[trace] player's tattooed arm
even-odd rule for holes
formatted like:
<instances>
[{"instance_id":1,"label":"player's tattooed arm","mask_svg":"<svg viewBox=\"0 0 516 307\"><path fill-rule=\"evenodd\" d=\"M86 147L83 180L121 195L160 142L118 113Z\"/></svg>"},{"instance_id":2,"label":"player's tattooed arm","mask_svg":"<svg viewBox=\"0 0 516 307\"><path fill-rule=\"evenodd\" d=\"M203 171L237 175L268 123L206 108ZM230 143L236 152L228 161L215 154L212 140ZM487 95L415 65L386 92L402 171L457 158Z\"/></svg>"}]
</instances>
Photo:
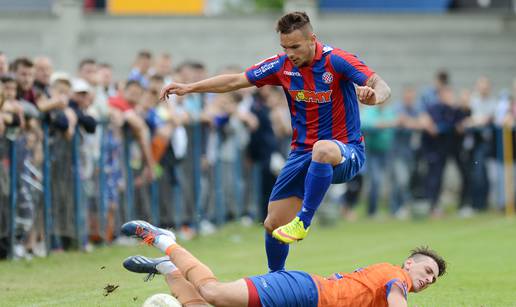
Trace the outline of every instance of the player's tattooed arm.
<instances>
[{"instance_id":1,"label":"player's tattooed arm","mask_svg":"<svg viewBox=\"0 0 516 307\"><path fill-rule=\"evenodd\" d=\"M391 94L391 89L387 84L379 75L375 73L368 79L366 83L366 87L372 88L374 91L374 95L375 99L370 99L369 101L365 102L361 100L364 104L365 103L373 105L380 104L386 102L390 98Z\"/></svg>"}]
</instances>

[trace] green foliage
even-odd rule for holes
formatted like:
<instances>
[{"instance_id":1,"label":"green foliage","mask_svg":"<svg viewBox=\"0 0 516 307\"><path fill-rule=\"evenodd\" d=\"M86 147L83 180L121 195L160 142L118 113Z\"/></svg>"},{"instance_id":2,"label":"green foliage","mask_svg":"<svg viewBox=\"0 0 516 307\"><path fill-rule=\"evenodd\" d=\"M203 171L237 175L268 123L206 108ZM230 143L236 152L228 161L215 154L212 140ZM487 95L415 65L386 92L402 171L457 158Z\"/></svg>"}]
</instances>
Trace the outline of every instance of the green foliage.
<instances>
[{"instance_id":1,"label":"green foliage","mask_svg":"<svg viewBox=\"0 0 516 307\"><path fill-rule=\"evenodd\" d=\"M376 221L365 220L354 223L339 222L332 227L323 227L318 224L313 225L310 235L303 242L293 245L287 265L289 269L297 269L325 276L337 271L349 271L378 262L401 264L411 248L421 245L428 245L443 255L449 264L448 273L422 294L409 294L409 306L435 306L515 306L516 264L514 260L516 253L516 221L490 215L467 220L447 219L440 221L425 220L416 222ZM141 245L130 247L119 246L100 248L89 254L75 252L55 254L48 258L30 261L0 262L0 294L2 306L140 306L145 298L155 293L168 293L167 287L160 276L147 283L142 282L144 275L129 273L122 268L121 263L128 255L140 254L154 257L160 255L156 249ZM263 244L263 230L259 227L244 228L238 225L229 225L217 234L182 243L210 267L220 279L227 281L250 275L266 273L266 261ZM112 293L105 297L103 288L109 284L120 286Z\"/></svg>"},{"instance_id":2,"label":"green foliage","mask_svg":"<svg viewBox=\"0 0 516 307\"><path fill-rule=\"evenodd\" d=\"M284 0L255 0L256 2L256 6L257 10L280 10L282 9L284 4Z\"/></svg>"}]
</instances>

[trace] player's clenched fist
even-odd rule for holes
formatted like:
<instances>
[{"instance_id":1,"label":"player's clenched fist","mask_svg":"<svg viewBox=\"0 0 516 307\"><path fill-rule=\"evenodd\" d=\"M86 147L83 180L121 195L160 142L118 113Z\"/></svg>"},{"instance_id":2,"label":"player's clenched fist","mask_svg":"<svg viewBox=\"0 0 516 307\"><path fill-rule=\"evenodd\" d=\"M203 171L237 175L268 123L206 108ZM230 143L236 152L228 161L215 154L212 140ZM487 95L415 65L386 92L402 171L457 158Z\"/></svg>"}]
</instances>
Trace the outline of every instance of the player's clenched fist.
<instances>
[{"instance_id":1,"label":"player's clenched fist","mask_svg":"<svg viewBox=\"0 0 516 307\"><path fill-rule=\"evenodd\" d=\"M357 96L361 103L369 105L375 105L376 103L376 97L375 90L372 88L368 86L358 86L356 89Z\"/></svg>"},{"instance_id":2,"label":"player's clenched fist","mask_svg":"<svg viewBox=\"0 0 516 307\"><path fill-rule=\"evenodd\" d=\"M169 95L174 94L180 96L184 95L188 93L188 85L186 84L172 82L164 87L161 91L160 96L160 100L164 101L168 99Z\"/></svg>"}]
</instances>

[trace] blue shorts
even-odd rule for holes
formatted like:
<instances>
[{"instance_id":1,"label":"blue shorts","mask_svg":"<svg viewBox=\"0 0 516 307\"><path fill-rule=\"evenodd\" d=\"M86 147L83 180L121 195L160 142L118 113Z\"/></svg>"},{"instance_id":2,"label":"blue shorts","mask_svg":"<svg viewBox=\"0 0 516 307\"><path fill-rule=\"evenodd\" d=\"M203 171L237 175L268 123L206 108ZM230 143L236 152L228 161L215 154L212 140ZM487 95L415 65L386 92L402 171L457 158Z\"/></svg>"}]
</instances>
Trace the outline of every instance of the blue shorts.
<instances>
[{"instance_id":1,"label":"blue shorts","mask_svg":"<svg viewBox=\"0 0 516 307\"><path fill-rule=\"evenodd\" d=\"M251 277L249 278L255 286L259 296L262 307L317 307L318 301L318 291L315 283L311 276L307 273L299 271L277 271L268 274Z\"/></svg>"},{"instance_id":2,"label":"blue shorts","mask_svg":"<svg viewBox=\"0 0 516 307\"><path fill-rule=\"evenodd\" d=\"M304 198L304 183L311 160L312 156L312 152L291 152L289 155L285 165L279 175L273 188L269 201L284 199L289 197L296 196L302 199ZM342 160L340 164L333 167L333 174L332 183L342 183L351 180L361 169L365 161L365 148L363 142L351 143L345 144L339 141L333 140L340 148L342 156Z\"/></svg>"}]
</instances>

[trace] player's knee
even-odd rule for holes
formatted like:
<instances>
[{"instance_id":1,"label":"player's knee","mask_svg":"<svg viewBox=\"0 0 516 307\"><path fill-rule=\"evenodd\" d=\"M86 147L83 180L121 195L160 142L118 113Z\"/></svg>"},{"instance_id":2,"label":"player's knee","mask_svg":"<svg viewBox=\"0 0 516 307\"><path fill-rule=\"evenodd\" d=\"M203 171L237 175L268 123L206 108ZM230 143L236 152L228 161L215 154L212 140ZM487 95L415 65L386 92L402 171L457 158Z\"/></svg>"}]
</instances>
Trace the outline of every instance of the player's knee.
<instances>
[{"instance_id":1,"label":"player's knee","mask_svg":"<svg viewBox=\"0 0 516 307\"><path fill-rule=\"evenodd\" d=\"M283 216L279 217L275 216L269 214L266 218L264 222L264 227L268 233L272 233L275 229L288 223L292 219L287 216Z\"/></svg>"},{"instance_id":2,"label":"player's knee","mask_svg":"<svg viewBox=\"0 0 516 307\"><path fill-rule=\"evenodd\" d=\"M315 143L313 148L312 155L312 160L323 163L332 163L340 158L340 153L336 144L330 141L324 140L320 140Z\"/></svg>"},{"instance_id":3,"label":"player's knee","mask_svg":"<svg viewBox=\"0 0 516 307\"><path fill-rule=\"evenodd\" d=\"M274 224L274 219L269 216L267 216L264 222L264 227L267 232L268 233L272 233L274 229L276 229L278 226L277 227L275 222Z\"/></svg>"}]
</instances>

